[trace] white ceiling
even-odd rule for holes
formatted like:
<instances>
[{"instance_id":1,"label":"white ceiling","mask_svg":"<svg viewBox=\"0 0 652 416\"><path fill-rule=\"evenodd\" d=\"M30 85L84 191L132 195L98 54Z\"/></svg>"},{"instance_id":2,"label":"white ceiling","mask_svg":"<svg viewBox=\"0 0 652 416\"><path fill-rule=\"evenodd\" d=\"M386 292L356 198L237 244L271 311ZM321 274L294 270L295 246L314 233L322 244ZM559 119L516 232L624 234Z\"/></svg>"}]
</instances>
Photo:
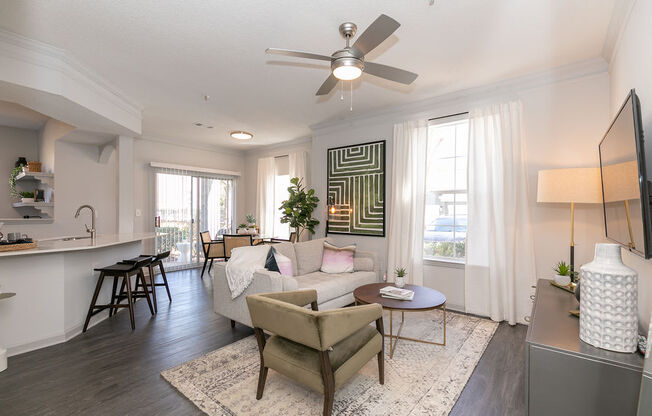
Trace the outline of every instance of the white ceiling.
<instances>
[{"instance_id":1,"label":"white ceiling","mask_svg":"<svg viewBox=\"0 0 652 416\"><path fill-rule=\"evenodd\" d=\"M46 123L49 118L46 116L21 105L0 100L0 126L2 126L33 130L40 130L42 126Z\"/></svg>"},{"instance_id":2,"label":"white ceiling","mask_svg":"<svg viewBox=\"0 0 652 416\"><path fill-rule=\"evenodd\" d=\"M412 86L403 86L366 75L354 82L353 115L438 95L601 56L615 0L436 0L432 6L428 0L403 0L326 1L287 0L283 1L129 0L1 0L0 27L63 48L97 72L143 108L143 136L196 145L221 145L243 148L286 141L309 135L309 125L350 115L347 94L343 103L339 98L339 89L321 99L313 95L329 73L328 62L265 55L266 47L294 49L328 55L345 45L337 29L344 20L356 23L360 34L381 12L402 23L397 32L365 58L376 62L399 67L421 74ZM229 130L252 130L256 139L246 144L228 138ZM194 127L196 121L215 126L211 129ZM206 103L203 95L212 97Z\"/></svg>"}]
</instances>

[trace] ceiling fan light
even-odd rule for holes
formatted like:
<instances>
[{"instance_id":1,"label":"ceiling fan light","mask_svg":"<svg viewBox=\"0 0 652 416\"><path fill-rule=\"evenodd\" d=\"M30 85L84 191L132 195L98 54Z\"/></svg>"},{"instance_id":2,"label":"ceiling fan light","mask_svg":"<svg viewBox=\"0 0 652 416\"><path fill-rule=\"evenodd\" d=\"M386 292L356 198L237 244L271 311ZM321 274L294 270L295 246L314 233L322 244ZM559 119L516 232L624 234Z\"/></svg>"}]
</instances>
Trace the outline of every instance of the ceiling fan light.
<instances>
[{"instance_id":1,"label":"ceiling fan light","mask_svg":"<svg viewBox=\"0 0 652 416\"><path fill-rule=\"evenodd\" d=\"M353 66L342 66L332 70L335 77L341 80L353 80L359 78L361 75L362 71L360 68Z\"/></svg>"},{"instance_id":2,"label":"ceiling fan light","mask_svg":"<svg viewBox=\"0 0 652 416\"><path fill-rule=\"evenodd\" d=\"M355 58L347 57L343 58L337 59L333 62L331 67L334 76L341 80L353 80L358 78L361 76L363 68L363 64L361 60Z\"/></svg>"},{"instance_id":3,"label":"ceiling fan light","mask_svg":"<svg viewBox=\"0 0 652 416\"><path fill-rule=\"evenodd\" d=\"M229 133L231 137L238 140L249 140L253 138L253 134L245 131L233 131Z\"/></svg>"}]
</instances>

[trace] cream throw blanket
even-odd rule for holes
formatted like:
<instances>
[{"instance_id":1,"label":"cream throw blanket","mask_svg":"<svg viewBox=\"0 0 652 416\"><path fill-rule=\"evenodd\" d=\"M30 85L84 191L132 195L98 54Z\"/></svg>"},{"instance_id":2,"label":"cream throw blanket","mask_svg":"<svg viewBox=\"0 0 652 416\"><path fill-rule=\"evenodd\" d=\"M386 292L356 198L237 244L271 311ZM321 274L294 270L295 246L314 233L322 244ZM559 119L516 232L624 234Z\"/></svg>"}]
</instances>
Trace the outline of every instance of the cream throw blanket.
<instances>
[{"instance_id":1,"label":"cream throw blanket","mask_svg":"<svg viewBox=\"0 0 652 416\"><path fill-rule=\"evenodd\" d=\"M226 264L226 272L227 282L231 292L232 299L234 299L244 292L253 280L253 275L255 271L265 268L265 264L268 253L270 249L270 245L261 245L257 246L253 246L239 247L232 250L230 258Z\"/></svg>"}]
</instances>

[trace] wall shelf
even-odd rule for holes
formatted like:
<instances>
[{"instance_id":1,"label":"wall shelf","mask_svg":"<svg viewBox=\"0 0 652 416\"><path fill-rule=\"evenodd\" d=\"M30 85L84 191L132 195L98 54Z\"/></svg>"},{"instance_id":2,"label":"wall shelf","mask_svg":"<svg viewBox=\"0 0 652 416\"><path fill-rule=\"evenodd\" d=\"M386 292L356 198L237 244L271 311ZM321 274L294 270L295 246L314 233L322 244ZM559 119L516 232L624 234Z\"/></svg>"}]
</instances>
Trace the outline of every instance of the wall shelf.
<instances>
[{"instance_id":1,"label":"wall shelf","mask_svg":"<svg viewBox=\"0 0 652 416\"><path fill-rule=\"evenodd\" d=\"M27 207L41 208L50 207L54 207L54 203L52 202L49 203L45 202L29 202L25 203L21 202L17 202L12 204L14 208Z\"/></svg>"},{"instance_id":2,"label":"wall shelf","mask_svg":"<svg viewBox=\"0 0 652 416\"><path fill-rule=\"evenodd\" d=\"M24 182L25 181L37 181L42 183L53 188L54 174L50 173L36 172L22 172L16 176L16 181Z\"/></svg>"}]
</instances>

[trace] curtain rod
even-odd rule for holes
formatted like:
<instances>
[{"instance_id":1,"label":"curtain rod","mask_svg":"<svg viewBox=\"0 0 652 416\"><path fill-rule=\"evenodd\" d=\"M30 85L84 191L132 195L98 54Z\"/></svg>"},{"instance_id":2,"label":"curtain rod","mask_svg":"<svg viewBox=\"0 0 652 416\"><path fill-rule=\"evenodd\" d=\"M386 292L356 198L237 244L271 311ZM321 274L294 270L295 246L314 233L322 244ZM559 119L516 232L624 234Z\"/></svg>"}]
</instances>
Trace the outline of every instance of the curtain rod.
<instances>
[{"instance_id":1,"label":"curtain rod","mask_svg":"<svg viewBox=\"0 0 652 416\"><path fill-rule=\"evenodd\" d=\"M428 119L428 121L431 121L446 118L469 114L468 110L467 112L462 112L445 116L435 117Z\"/></svg>"},{"instance_id":2,"label":"curtain rod","mask_svg":"<svg viewBox=\"0 0 652 416\"><path fill-rule=\"evenodd\" d=\"M182 170L196 172L201 173L205 173L220 174L230 176L241 176L241 172L237 171L231 171L199 167L183 165L174 164L158 162L150 162L150 167L161 168L165 168Z\"/></svg>"}]
</instances>

